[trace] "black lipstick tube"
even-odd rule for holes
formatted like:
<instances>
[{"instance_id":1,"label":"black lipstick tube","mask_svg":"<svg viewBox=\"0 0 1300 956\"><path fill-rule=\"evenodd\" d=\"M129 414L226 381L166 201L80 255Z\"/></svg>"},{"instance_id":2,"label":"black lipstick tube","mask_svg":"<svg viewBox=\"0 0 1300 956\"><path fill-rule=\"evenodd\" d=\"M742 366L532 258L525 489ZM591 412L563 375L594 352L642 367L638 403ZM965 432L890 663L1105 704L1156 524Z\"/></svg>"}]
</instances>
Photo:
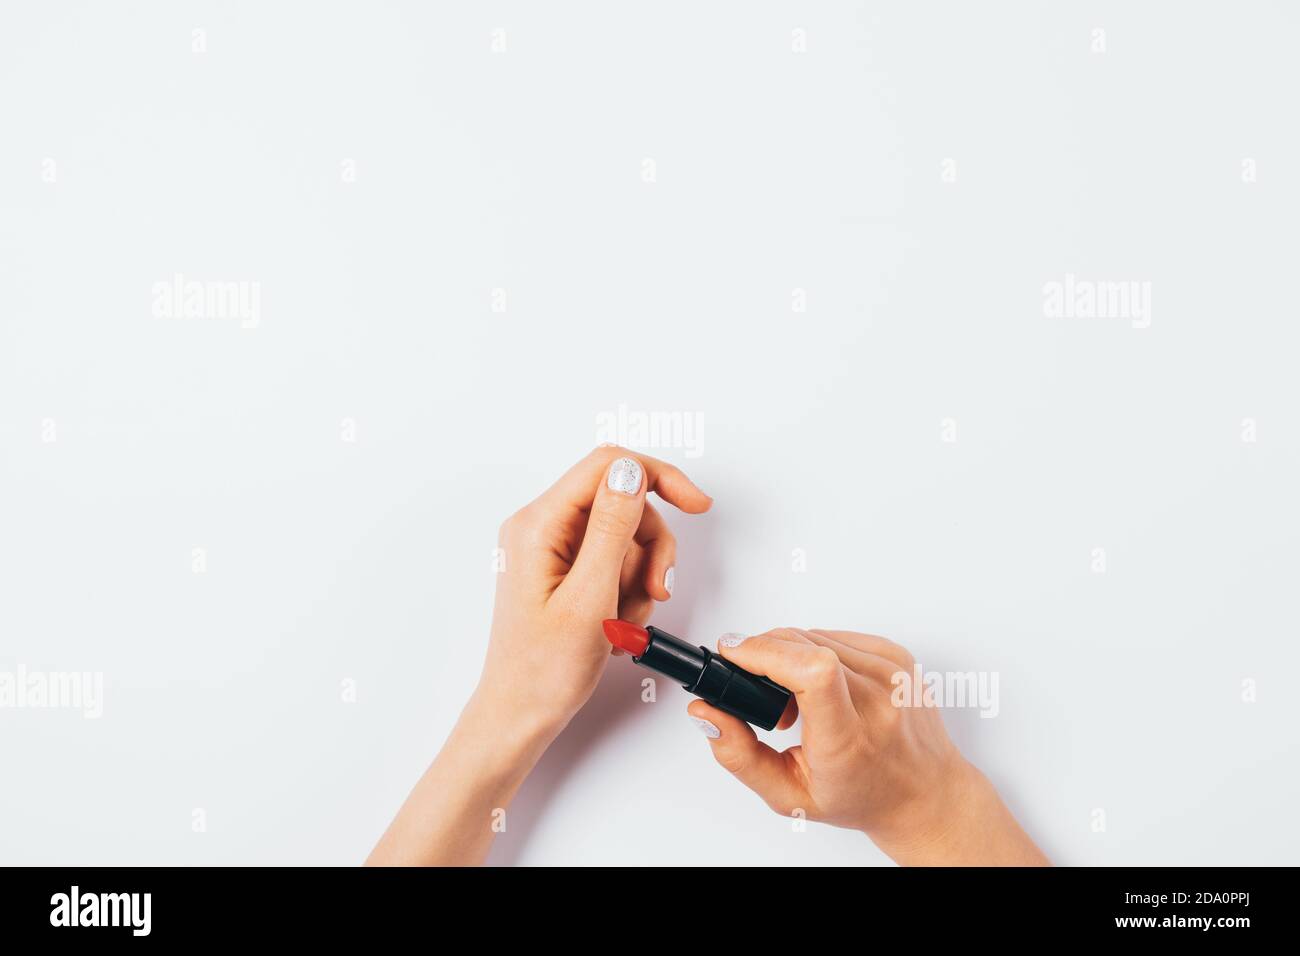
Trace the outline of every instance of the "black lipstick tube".
<instances>
[{"instance_id":1,"label":"black lipstick tube","mask_svg":"<svg viewBox=\"0 0 1300 956\"><path fill-rule=\"evenodd\" d=\"M645 650L634 662L681 682L686 690L718 708L765 730L773 730L792 696L789 690L763 676L753 674L700 646L694 646L659 628L646 626L649 642Z\"/></svg>"}]
</instances>

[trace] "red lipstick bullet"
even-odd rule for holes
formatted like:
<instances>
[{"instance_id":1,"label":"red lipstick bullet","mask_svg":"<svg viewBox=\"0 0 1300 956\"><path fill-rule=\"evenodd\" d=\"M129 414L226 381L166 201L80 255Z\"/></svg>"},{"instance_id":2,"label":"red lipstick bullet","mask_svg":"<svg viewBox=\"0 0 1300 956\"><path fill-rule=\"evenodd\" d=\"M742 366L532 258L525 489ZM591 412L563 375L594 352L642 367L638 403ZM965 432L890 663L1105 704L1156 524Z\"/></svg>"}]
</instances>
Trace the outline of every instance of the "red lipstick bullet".
<instances>
[{"instance_id":1,"label":"red lipstick bullet","mask_svg":"<svg viewBox=\"0 0 1300 956\"><path fill-rule=\"evenodd\" d=\"M764 676L755 675L700 646L694 646L660 629L650 626L643 628L627 621L608 619L603 622L603 628L610 643L631 655L635 663L680 681L686 690L724 711L766 730L774 728L788 705L792 692Z\"/></svg>"},{"instance_id":2,"label":"red lipstick bullet","mask_svg":"<svg viewBox=\"0 0 1300 956\"><path fill-rule=\"evenodd\" d=\"M632 623L617 619L608 619L603 622L603 627L606 637L614 646L623 650L635 658L640 657L645 651L649 643L649 635L647 630Z\"/></svg>"}]
</instances>

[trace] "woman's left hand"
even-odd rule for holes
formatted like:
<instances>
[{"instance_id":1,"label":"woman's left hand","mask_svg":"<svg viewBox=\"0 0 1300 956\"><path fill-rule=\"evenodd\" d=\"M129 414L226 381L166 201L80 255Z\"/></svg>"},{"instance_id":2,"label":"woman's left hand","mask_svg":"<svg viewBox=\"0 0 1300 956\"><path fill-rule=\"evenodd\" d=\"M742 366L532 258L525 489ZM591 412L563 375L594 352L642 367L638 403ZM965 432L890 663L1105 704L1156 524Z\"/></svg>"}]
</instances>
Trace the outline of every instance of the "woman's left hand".
<instances>
[{"instance_id":1,"label":"woman's left hand","mask_svg":"<svg viewBox=\"0 0 1300 956\"><path fill-rule=\"evenodd\" d=\"M508 714L513 724L549 738L558 734L593 692L611 653L600 623L613 616L644 624L656 601L668 601L673 587L676 541L663 519L646 498L649 491L690 515L706 512L713 502L678 467L614 446L601 446L575 465L541 496L505 521L499 533L499 574L492 628L485 666L475 696L490 703L489 713Z\"/></svg>"},{"instance_id":2,"label":"woman's left hand","mask_svg":"<svg viewBox=\"0 0 1300 956\"><path fill-rule=\"evenodd\" d=\"M675 539L660 516L645 500L649 490L688 514L706 512L713 502L678 469L655 459L610 446L597 448L540 497L508 519L500 529L496 602L487 656L479 684L436 759L417 784L368 859L374 865L416 864L461 865L482 863L510 801L544 751L593 692L611 654L600 623L611 616L644 623L656 600L667 600L672 593Z\"/></svg>"}]
</instances>

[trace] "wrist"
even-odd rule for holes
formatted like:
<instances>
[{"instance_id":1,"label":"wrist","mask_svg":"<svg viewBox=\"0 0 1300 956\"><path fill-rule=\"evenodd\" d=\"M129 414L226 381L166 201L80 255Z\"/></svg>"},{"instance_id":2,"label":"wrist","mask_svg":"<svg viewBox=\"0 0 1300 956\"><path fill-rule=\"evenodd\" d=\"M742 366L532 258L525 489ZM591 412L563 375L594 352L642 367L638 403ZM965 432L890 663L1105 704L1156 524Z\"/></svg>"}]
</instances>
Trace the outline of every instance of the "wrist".
<instances>
[{"instance_id":1,"label":"wrist","mask_svg":"<svg viewBox=\"0 0 1300 956\"><path fill-rule=\"evenodd\" d=\"M915 814L887 828L866 831L872 841L899 864L905 866L1042 866L1051 864L1016 821L989 780L973 765L956 754L954 766L934 789L933 799L918 803Z\"/></svg>"},{"instance_id":2,"label":"wrist","mask_svg":"<svg viewBox=\"0 0 1300 956\"><path fill-rule=\"evenodd\" d=\"M442 748L371 855L369 863L391 865L476 865L484 861L503 813L553 737L543 728L519 720L476 691L470 698Z\"/></svg>"},{"instance_id":3,"label":"wrist","mask_svg":"<svg viewBox=\"0 0 1300 956\"><path fill-rule=\"evenodd\" d=\"M499 766L505 776L517 770L521 782L567 722L552 714L525 710L509 706L499 700L487 689L479 686L470 697L453 732L453 737L471 748L486 760Z\"/></svg>"},{"instance_id":4,"label":"wrist","mask_svg":"<svg viewBox=\"0 0 1300 956\"><path fill-rule=\"evenodd\" d=\"M909 801L884 822L865 828L864 832L875 844L900 865L935 865L950 861L952 849L969 827L978 824L981 806L985 803L984 788L988 783L976 768L956 754L952 764L927 790L923 796Z\"/></svg>"}]
</instances>

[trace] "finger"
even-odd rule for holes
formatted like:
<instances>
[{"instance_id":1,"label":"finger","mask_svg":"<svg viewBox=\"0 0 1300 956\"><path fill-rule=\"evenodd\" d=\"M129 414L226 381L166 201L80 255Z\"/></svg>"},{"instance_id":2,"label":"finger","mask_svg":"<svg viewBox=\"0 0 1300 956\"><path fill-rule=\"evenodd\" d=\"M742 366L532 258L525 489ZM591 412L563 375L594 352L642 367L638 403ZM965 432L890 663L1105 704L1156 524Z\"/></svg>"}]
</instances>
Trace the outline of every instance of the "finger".
<instances>
[{"instance_id":1,"label":"finger","mask_svg":"<svg viewBox=\"0 0 1300 956\"><path fill-rule=\"evenodd\" d=\"M781 730L789 729L796 721L799 713L797 697L792 694L783 712L774 729ZM720 650L724 646L724 642L745 641L745 635L737 633L728 633L719 638L718 646Z\"/></svg>"},{"instance_id":2,"label":"finger","mask_svg":"<svg viewBox=\"0 0 1300 956\"><path fill-rule=\"evenodd\" d=\"M643 617L638 616L641 605L648 608L654 604L644 592L642 587L644 551L634 540L629 546L620 574L618 618L642 624L649 617L648 610ZM616 647L611 647L611 656L624 656L626 652Z\"/></svg>"},{"instance_id":3,"label":"finger","mask_svg":"<svg viewBox=\"0 0 1300 956\"><path fill-rule=\"evenodd\" d=\"M644 586L647 593L657 601L666 601L671 597L675 579L675 563L676 539L659 513L647 501L639 528L633 539L645 551L645 569Z\"/></svg>"},{"instance_id":4,"label":"finger","mask_svg":"<svg viewBox=\"0 0 1300 956\"><path fill-rule=\"evenodd\" d=\"M542 497L583 509L591 506L593 490L604 478L612 462L623 457L634 457L644 465L647 491L652 491L683 512L697 514L707 511L713 500L695 485L680 469L659 460L615 446L600 446L566 472Z\"/></svg>"},{"instance_id":5,"label":"finger","mask_svg":"<svg viewBox=\"0 0 1300 956\"><path fill-rule=\"evenodd\" d=\"M555 593L584 606L598 608L602 614L616 607L625 559L641 520L645 501L644 469L636 457L624 456L613 460L594 494L580 547L571 568Z\"/></svg>"},{"instance_id":6,"label":"finger","mask_svg":"<svg viewBox=\"0 0 1300 956\"><path fill-rule=\"evenodd\" d=\"M619 578L619 590L620 596L628 596L644 592L645 565L647 558L645 550L634 538L629 544L623 560Z\"/></svg>"},{"instance_id":7,"label":"finger","mask_svg":"<svg viewBox=\"0 0 1300 956\"><path fill-rule=\"evenodd\" d=\"M780 730L790 729L798 719L798 705L796 696L792 694L782 715L777 722L775 729Z\"/></svg>"},{"instance_id":8,"label":"finger","mask_svg":"<svg viewBox=\"0 0 1300 956\"><path fill-rule=\"evenodd\" d=\"M814 723L829 727L848 726L855 716L842 663L833 649L813 643L794 629L786 628L746 638L729 634L719 641L718 647L720 655L752 673L768 676L794 693L806 726Z\"/></svg>"},{"instance_id":9,"label":"finger","mask_svg":"<svg viewBox=\"0 0 1300 956\"><path fill-rule=\"evenodd\" d=\"M714 757L720 765L757 794L776 812L787 815L797 808L808 808L810 801L789 751L782 753L761 742L748 724L700 700L695 700L686 709L701 731L709 738Z\"/></svg>"},{"instance_id":10,"label":"finger","mask_svg":"<svg viewBox=\"0 0 1300 956\"><path fill-rule=\"evenodd\" d=\"M814 630L802 632L813 643L833 649L844 666L857 674L879 683L889 686L893 675L902 669L897 662L843 643L832 637L828 636L829 632Z\"/></svg>"},{"instance_id":11,"label":"finger","mask_svg":"<svg viewBox=\"0 0 1300 956\"><path fill-rule=\"evenodd\" d=\"M642 593L631 597L625 596L620 599L617 615L620 619L641 625L645 624L651 617L654 605L654 600Z\"/></svg>"},{"instance_id":12,"label":"finger","mask_svg":"<svg viewBox=\"0 0 1300 956\"><path fill-rule=\"evenodd\" d=\"M905 647L881 636L848 631L821 629L813 629L810 633L823 635L858 650L893 661L909 671L915 662L913 656Z\"/></svg>"}]
</instances>

